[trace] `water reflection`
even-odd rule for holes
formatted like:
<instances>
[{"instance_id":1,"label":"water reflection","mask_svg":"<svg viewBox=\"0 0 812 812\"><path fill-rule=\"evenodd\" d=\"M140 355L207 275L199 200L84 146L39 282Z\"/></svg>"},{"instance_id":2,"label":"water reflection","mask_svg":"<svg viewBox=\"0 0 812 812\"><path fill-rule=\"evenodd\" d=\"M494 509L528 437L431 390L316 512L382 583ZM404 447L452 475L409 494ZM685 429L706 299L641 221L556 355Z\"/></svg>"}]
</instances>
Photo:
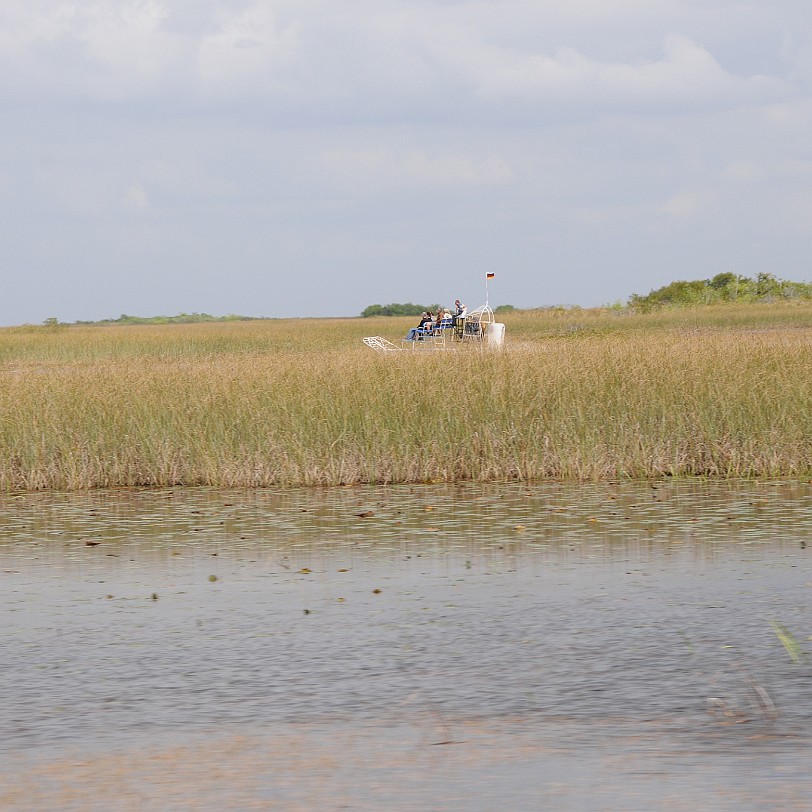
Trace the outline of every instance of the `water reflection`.
<instances>
[{"instance_id":1,"label":"water reflection","mask_svg":"<svg viewBox=\"0 0 812 812\"><path fill-rule=\"evenodd\" d=\"M448 553L472 547L481 552L502 548L551 550L557 553L593 548L596 554L612 557L621 547L671 551L679 543L760 545L781 541L809 539L812 526L812 490L808 483L734 484L699 484L673 483L648 486L488 486L353 488L321 490L226 492L205 489L97 492L86 494L32 494L0 497L0 553L26 562L45 556L88 563L81 546L103 545L108 553L118 546L144 556L168 556L174 552L225 548L236 555L298 550L374 549L382 554L412 545L427 553Z\"/></svg>"},{"instance_id":2,"label":"water reflection","mask_svg":"<svg viewBox=\"0 0 812 812\"><path fill-rule=\"evenodd\" d=\"M416 487L234 492L204 490L120 491L76 495L30 494L0 497L0 570L3 618L0 705L8 709L0 749L9 754L118 746L167 735L193 737L200 727L260 736L272 725L333 725L392 730L415 721L452 732L476 724L552 742L565 736L568 748L595 748L615 739L620 753L660 740L693 760L722 749L747 759L743 772L759 769L753 736L794 765L809 752L811 712L809 659L812 520L812 487L807 483L666 484L649 485ZM797 647L795 658L775 628L785 629Z\"/></svg>"}]
</instances>

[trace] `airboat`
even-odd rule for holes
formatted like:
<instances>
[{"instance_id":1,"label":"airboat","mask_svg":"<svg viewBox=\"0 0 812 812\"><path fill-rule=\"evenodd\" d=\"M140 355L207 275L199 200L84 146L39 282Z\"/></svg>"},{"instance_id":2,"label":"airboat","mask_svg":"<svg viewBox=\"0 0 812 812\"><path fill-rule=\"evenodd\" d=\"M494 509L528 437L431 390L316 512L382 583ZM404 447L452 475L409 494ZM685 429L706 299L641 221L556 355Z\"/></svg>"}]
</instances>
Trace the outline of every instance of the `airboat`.
<instances>
[{"instance_id":1,"label":"airboat","mask_svg":"<svg viewBox=\"0 0 812 812\"><path fill-rule=\"evenodd\" d=\"M433 324L411 330L413 338L402 338L399 345L381 336L368 336L363 338L364 344L378 352L383 353L406 351L420 351L453 350L469 346L500 348L504 344L505 325L496 321L493 310L486 304L463 315L441 320Z\"/></svg>"}]
</instances>

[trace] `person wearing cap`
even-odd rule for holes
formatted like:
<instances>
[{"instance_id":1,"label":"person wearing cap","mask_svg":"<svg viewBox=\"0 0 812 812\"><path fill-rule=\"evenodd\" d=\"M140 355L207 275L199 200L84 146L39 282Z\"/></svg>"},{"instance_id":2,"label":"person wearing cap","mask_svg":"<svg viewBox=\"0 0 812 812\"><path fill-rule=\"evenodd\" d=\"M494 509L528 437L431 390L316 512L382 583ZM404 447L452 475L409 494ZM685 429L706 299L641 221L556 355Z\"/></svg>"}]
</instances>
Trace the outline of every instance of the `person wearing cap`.
<instances>
[{"instance_id":1,"label":"person wearing cap","mask_svg":"<svg viewBox=\"0 0 812 812\"><path fill-rule=\"evenodd\" d=\"M405 340L412 341L416 340L418 335L427 324L431 324L432 320L432 315L430 311L424 311L421 315L421 319L418 326L410 329L405 339Z\"/></svg>"}]
</instances>

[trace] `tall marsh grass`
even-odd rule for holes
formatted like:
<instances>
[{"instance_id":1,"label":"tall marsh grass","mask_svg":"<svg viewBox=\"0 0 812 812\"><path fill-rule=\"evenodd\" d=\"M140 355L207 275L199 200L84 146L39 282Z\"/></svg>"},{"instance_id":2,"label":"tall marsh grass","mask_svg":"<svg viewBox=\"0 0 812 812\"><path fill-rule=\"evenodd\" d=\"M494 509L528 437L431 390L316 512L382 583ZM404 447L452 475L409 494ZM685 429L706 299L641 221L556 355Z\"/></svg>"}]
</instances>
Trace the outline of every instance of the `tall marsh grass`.
<instances>
[{"instance_id":1,"label":"tall marsh grass","mask_svg":"<svg viewBox=\"0 0 812 812\"><path fill-rule=\"evenodd\" d=\"M412 319L302 320L143 327L23 328L0 330L0 491L198 484L239 487L479 480L593 480L674 476L737 477L808 477L812 471L812 307L763 310L750 306L719 313L633 316L591 311L561 316L545 312L508 315L505 351L405 352L381 357L360 344L363 334L402 335Z\"/></svg>"}]
</instances>

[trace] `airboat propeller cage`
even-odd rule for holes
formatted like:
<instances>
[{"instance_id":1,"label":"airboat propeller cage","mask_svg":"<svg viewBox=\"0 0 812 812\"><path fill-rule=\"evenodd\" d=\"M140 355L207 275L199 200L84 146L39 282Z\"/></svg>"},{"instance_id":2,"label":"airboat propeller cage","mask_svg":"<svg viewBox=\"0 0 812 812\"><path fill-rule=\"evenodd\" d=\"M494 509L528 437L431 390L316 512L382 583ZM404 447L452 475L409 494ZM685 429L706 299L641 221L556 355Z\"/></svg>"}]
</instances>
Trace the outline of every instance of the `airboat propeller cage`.
<instances>
[{"instance_id":1,"label":"airboat propeller cage","mask_svg":"<svg viewBox=\"0 0 812 812\"><path fill-rule=\"evenodd\" d=\"M476 309L468 312L465 317L466 324L471 323L480 325L483 335L487 330L487 325L495 323L495 318L493 310L486 304Z\"/></svg>"}]
</instances>

